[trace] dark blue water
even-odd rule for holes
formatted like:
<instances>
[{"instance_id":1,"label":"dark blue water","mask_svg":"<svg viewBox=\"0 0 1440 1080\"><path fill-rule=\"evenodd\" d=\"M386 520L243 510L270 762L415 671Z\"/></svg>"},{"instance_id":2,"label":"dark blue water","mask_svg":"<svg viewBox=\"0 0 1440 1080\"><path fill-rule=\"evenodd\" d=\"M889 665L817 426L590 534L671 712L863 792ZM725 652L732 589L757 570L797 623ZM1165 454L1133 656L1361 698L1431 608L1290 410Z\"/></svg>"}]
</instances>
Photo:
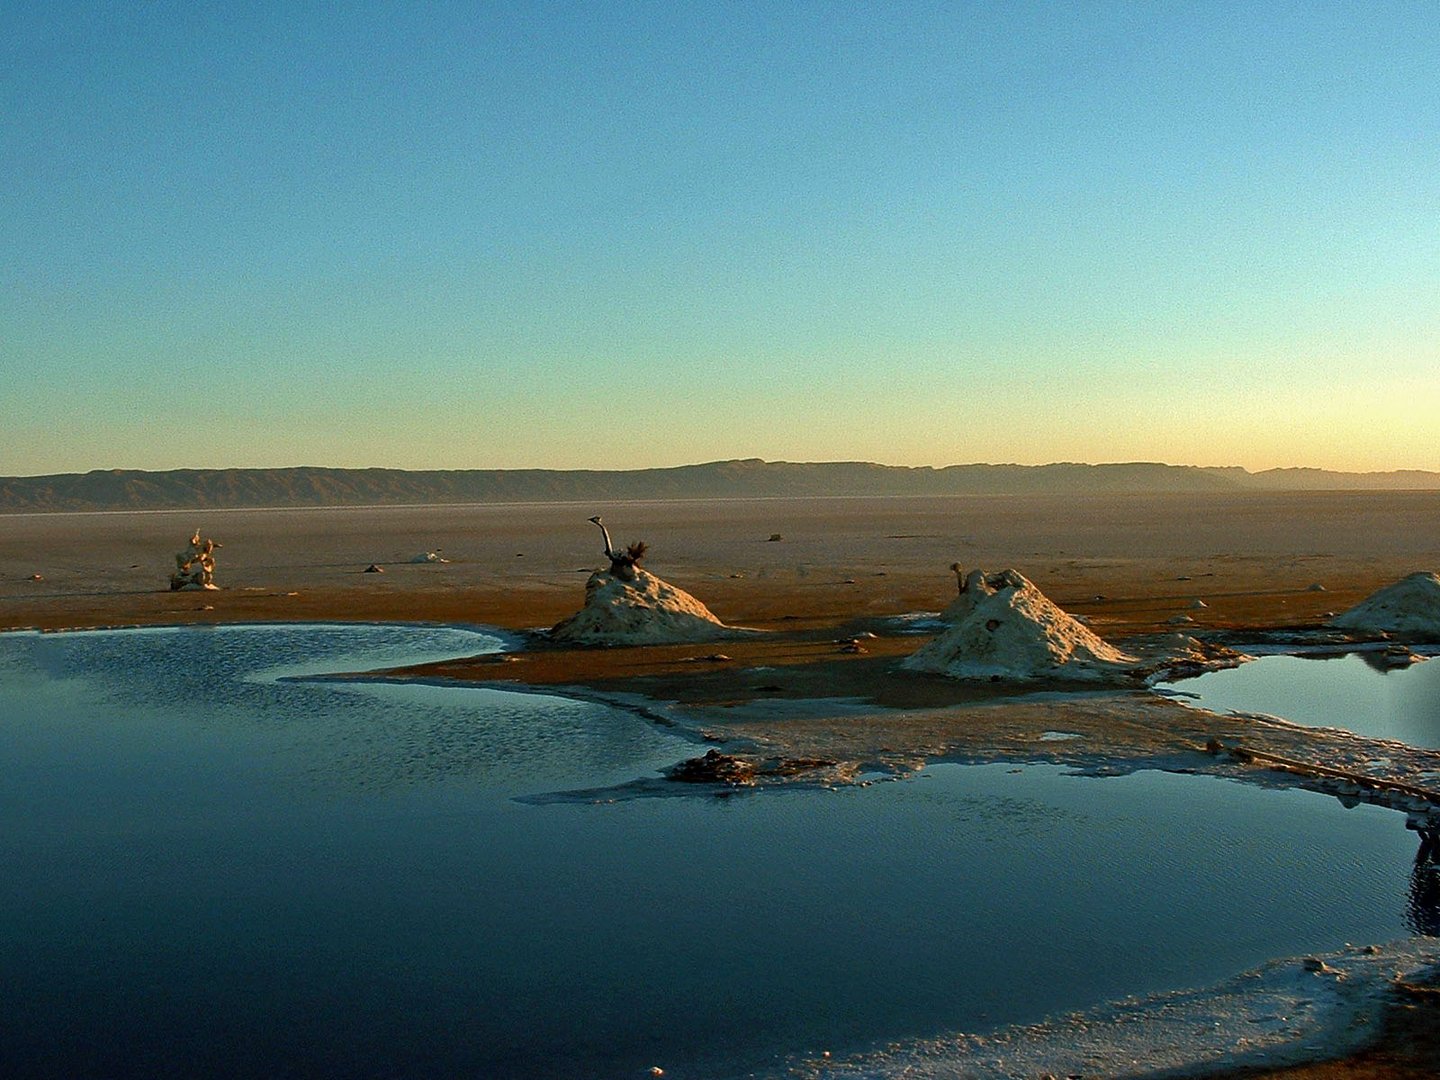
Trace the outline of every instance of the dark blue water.
<instances>
[{"instance_id":1,"label":"dark blue water","mask_svg":"<svg viewBox=\"0 0 1440 1080\"><path fill-rule=\"evenodd\" d=\"M1377 656L1354 653L1342 656L1316 657L1281 655L1261 657L1236 668L1217 671L1161 687L1185 695L1201 707L1222 713L1234 711L1269 714L1303 725L1340 728L1371 737L1401 741L1416 747L1440 748L1440 661L1428 660L1403 668L1387 669L1377 663Z\"/></svg>"},{"instance_id":2,"label":"dark blue water","mask_svg":"<svg viewBox=\"0 0 1440 1080\"><path fill-rule=\"evenodd\" d=\"M1096 780L1039 768L938 766L918 779L857 789L533 805L515 797L625 782L698 750L628 712L546 697L420 686L275 682L277 672L396 663L404 654L475 653L487 641L455 630L269 627L0 637L0 973L0 1075L640 1077L656 1064L670 1077L723 1077L782 1068L787 1055L1001 1025L1140 992L1208 984L1268 958L1404 936L1426 918L1407 897L1415 842L1398 815L1305 792L1268 792L1223 781L1155 773Z\"/></svg>"}]
</instances>

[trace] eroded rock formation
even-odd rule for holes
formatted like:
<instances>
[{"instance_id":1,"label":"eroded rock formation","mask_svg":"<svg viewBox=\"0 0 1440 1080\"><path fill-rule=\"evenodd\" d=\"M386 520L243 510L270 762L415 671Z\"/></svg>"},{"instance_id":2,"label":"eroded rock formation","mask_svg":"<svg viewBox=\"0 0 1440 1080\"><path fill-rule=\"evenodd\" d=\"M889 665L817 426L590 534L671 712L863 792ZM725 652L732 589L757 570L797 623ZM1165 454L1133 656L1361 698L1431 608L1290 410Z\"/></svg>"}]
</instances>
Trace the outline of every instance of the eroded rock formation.
<instances>
[{"instance_id":1,"label":"eroded rock formation","mask_svg":"<svg viewBox=\"0 0 1440 1080\"><path fill-rule=\"evenodd\" d=\"M222 545L209 538L202 538L198 528L191 539L189 548L175 555L176 568L170 579L170 590L219 590L213 582L215 563L213 552Z\"/></svg>"}]
</instances>

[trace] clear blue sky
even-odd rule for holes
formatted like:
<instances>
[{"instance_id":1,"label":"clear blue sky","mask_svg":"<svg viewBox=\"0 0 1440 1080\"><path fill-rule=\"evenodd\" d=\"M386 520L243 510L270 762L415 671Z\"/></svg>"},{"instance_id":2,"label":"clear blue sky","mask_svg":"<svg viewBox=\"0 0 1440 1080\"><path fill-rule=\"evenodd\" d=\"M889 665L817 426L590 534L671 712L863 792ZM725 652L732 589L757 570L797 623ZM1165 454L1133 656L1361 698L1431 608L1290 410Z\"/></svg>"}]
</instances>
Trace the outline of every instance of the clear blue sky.
<instances>
[{"instance_id":1,"label":"clear blue sky","mask_svg":"<svg viewBox=\"0 0 1440 1080\"><path fill-rule=\"evenodd\" d=\"M68 3L0 5L0 475L179 466L635 467L743 457L929 464L982 461L1127 460L1359 469L1440 467L1440 12L1435 3L597 3Z\"/></svg>"}]
</instances>

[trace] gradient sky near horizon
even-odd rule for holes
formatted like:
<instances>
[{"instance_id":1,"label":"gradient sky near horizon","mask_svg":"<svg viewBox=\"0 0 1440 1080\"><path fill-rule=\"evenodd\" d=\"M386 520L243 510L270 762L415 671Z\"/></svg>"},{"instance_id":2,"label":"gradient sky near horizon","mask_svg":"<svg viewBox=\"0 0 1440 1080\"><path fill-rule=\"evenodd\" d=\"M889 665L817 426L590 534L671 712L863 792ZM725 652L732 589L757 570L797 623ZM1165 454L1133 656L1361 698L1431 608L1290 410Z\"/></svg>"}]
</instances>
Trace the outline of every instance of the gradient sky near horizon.
<instances>
[{"instance_id":1,"label":"gradient sky near horizon","mask_svg":"<svg viewBox=\"0 0 1440 1080\"><path fill-rule=\"evenodd\" d=\"M630 468L743 457L921 464L1151 460L1182 464L1440 469L1440 10L1432 3L520 3L59 3L0 10L0 411L0 475L175 467Z\"/></svg>"}]
</instances>

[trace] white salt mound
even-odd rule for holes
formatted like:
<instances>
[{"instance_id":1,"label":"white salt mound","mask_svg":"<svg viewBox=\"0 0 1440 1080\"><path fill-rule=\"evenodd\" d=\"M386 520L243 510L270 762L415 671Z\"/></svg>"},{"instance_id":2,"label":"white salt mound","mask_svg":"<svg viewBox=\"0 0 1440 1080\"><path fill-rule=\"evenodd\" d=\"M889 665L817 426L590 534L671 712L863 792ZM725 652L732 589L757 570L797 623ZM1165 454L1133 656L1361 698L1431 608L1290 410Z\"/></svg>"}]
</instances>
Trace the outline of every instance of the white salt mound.
<instances>
[{"instance_id":1,"label":"white salt mound","mask_svg":"<svg viewBox=\"0 0 1440 1080\"><path fill-rule=\"evenodd\" d=\"M1018 571L1008 569L996 574L972 571L960 596L941 615L951 626L899 665L906 670L937 673L957 678L1000 678L1019 679L1049 676L1082 679L1108 679L1126 671L1137 659L1111 646L1058 607Z\"/></svg>"},{"instance_id":2,"label":"white salt mound","mask_svg":"<svg viewBox=\"0 0 1440 1080\"><path fill-rule=\"evenodd\" d=\"M634 580L626 580L608 571L597 571L587 581L585 603L581 610L556 625L549 633L553 640L577 644L608 645L634 645L708 642L754 632L725 626L694 596L636 567Z\"/></svg>"},{"instance_id":3,"label":"white salt mound","mask_svg":"<svg viewBox=\"0 0 1440 1080\"><path fill-rule=\"evenodd\" d=\"M1379 590L1357 605L1331 620L1331 625L1340 628L1376 633L1383 632L1405 634L1419 637L1440 639L1440 577L1431 572L1417 572Z\"/></svg>"}]
</instances>

